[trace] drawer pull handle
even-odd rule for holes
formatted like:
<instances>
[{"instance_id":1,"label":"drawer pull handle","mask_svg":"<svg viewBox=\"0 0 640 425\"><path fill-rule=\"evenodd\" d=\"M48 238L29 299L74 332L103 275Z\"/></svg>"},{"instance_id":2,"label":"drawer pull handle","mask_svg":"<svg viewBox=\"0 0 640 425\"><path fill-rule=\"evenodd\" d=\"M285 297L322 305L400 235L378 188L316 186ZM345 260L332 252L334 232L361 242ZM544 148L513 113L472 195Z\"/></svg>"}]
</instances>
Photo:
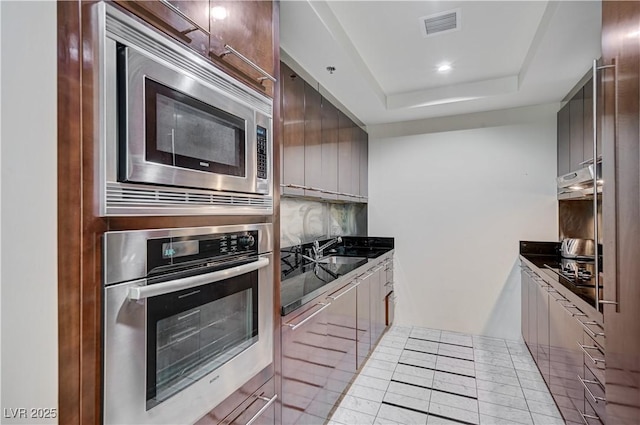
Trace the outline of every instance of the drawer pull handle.
<instances>
[{"instance_id":1,"label":"drawer pull handle","mask_svg":"<svg viewBox=\"0 0 640 425\"><path fill-rule=\"evenodd\" d=\"M594 349L599 351L598 347L594 346L590 346L584 345L579 342L577 342L581 349L588 358L596 365L600 363L604 364L605 363L605 359L595 358L592 356L590 354L587 350L588 349Z\"/></svg>"},{"instance_id":2,"label":"drawer pull handle","mask_svg":"<svg viewBox=\"0 0 640 425\"><path fill-rule=\"evenodd\" d=\"M224 50L220 55L221 58L229 54L232 54L236 56L246 63L254 69L264 76L257 79L260 81L267 80L273 81L271 82L276 82L276 79L267 72L261 68L256 64L246 57L229 45L225 43Z\"/></svg>"},{"instance_id":3,"label":"drawer pull handle","mask_svg":"<svg viewBox=\"0 0 640 425\"><path fill-rule=\"evenodd\" d=\"M585 425L590 425L588 421L588 419L593 419L597 420L601 422L599 417L597 416L587 414L582 412L578 410L578 411L581 416L582 420Z\"/></svg>"},{"instance_id":4,"label":"drawer pull handle","mask_svg":"<svg viewBox=\"0 0 640 425\"><path fill-rule=\"evenodd\" d=\"M578 378L585 389L591 398L595 403L603 402L607 402L605 398L596 396L592 393L587 384L595 384L600 385L598 382L581 378L578 374Z\"/></svg>"},{"instance_id":5,"label":"drawer pull handle","mask_svg":"<svg viewBox=\"0 0 640 425\"><path fill-rule=\"evenodd\" d=\"M600 337L604 337L606 335L602 332L595 332L588 327L588 325L598 325L598 323L594 321L584 322L583 322L579 320L578 321L583 327L588 334L593 338L600 336Z\"/></svg>"},{"instance_id":6,"label":"drawer pull handle","mask_svg":"<svg viewBox=\"0 0 640 425\"><path fill-rule=\"evenodd\" d=\"M197 23L178 8L172 4L167 0L161 0L159 1L175 13L195 27L195 28L187 32L191 32L197 29L210 36L210 32L206 29Z\"/></svg>"},{"instance_id":7,"label":"drawer pull handle","mask_svg":"<svg viewBox=\"0 0 640 425\"><path fill-rule=\"evenodd\" d=\"M314 313L300 322L300 323L294 325L294 324L289 323L286 325L290 327L292 331L294 331L301 326L302 326L307 322L327 308L332 304L330 303L319 303L316 305L321 305L322 307Z\"/></svg>"},{"instance_id":8,"label":"drawer pull handle","mask_svg":"<svg viewBox=\"0 0 640 425\"><path fill-rule=\"evenodd\" d=\"M358 282L354 284L348 289L336 296L334 296L330 295L326 297L334 301L340 298L345 295L349 292L358 287L361 283L362 282Z\"/></svg>"},{"instance_id":9,"label":"drawer pull handle","mask_svg":"<svg viewBox=\"0 0 640 425\"><path fill-rule=\"evenodd\" d=\"M256 397L261 400L266 401L266 404L245 424L247 425L251 425L270 407L276 400L278 396L276 394L271 398L261 396Z\"/></svg>"}]
</instances>

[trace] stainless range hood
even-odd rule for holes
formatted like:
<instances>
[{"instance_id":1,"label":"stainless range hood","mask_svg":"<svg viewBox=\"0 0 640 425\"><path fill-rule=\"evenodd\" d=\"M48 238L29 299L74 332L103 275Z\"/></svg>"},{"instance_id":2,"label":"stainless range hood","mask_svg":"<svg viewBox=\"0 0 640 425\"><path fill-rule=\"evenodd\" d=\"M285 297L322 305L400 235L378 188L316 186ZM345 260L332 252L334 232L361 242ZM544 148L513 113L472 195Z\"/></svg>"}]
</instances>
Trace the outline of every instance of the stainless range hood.
<instances>
[{"instance_id":1,"label":"stainless range hood","mask_svg":"<svg viewBox=\"0 0 640 425\"><path fill-rule=\"evenodd\" d=\"M594 195L594 182L597 186L597 193L602 193L601 161L594 165L592 164L588 166L564 175L557 178L558 190L558 200L577 199L592 199Z\"/></svg>"}]
</instances>

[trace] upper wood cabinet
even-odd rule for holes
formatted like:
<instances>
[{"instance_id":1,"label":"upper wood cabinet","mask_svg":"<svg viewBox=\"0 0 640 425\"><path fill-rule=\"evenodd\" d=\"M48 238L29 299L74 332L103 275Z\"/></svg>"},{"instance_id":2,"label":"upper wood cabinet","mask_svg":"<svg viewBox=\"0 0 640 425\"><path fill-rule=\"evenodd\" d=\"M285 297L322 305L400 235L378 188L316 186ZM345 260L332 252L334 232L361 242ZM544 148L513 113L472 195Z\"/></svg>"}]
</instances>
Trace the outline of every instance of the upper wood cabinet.
<instances>
[{"instance_id":1,"label":"upper wood cabinet","mask_svg":"<svg viewBox=\"0 0 640 425\"><path fill-rule=\"evenodd\" d=\"M283 139L281 150L281 172L282 194L330 200L339 200L353 202L366 202L368 183L368 134L311 86L299 77L289 66L281 63Z\"/></svg>"},{"instance_id":2,"label":"upper wood cabinet","mask_svg":"<svg viewBox=\"0 0 640 425\"><path fill-rule=\"evenodd\" d=\"M158 29L202 55L208 57L210 49L210 35L209 26L210 14L209 1L195 0L165 1L131 1L115 0L116 3Z\"/></svg>"},{"instance_id":3,"label":"upper wood cabinet","mask_svg":"<svg viewBox=\"0 0 640 425\"><path fill-rule=\"evenodd\" d=\"M173 38L179 41L210 60L217 66L249 85L269 96L273 96L274 84L261 73L226 47L230 47L270 75L274 77L275 67L274 54L280 46L274 46L274 22L273 17L274 9L271 1L238 1L182 0L131 1L115 0L116 3Z\"/></svg>"},{"instance_id":4,"label":"upper wood cabinet","mask_svg":"<svg viewBox=\"0 0 640 425\"><path fill-rule=\"evenodd\" d=\"M271 1L218 1L210 0L210 26L211 30L210 47L212 57L220 60L249 78L253 85L261 80L267 94L273 96L274 83L267 79L261 73L234 54L227 54L221 57L226 50L227 45L231 47L273 77L275 69L273 39L273 5Z\"/></svg>"},{"instance_id":5,"label":"upper wood cabinet","mask_svg":"<svg viewBox=\"0 0 640 425\"><path fill-rule=\"evenodd\" d=\"M281 100L282 104L281 113L283 125L282 131L281 158L281 174L282 194L297 195L304 195L305 175L305 84L304 80L284 64L281 64L281 83L282 91Z\"/></svg>"},{"instance_id":6,"label":"upper wood cabinet","mask_svg":"<svg viewBox=\"0 0 640 425\"><path fill-rule=\"evenodd\" d=\"M593 119L593 80L589 79L557 114L557 145L558 175L563 175L589 165L593 158L593 138L594 134ZM601 141L598 137L597 152L599 157L601 150Z\"/></svg>"},{"instance_id":7,"label":"upper wood cabinet","mask_svg":"<svg viewBox=\"0 0 640 425\"><path fill-rule=\"evenodd\" d=\"M568 103L557 113L557 172L559 177L570 172L571 171L570 160L571 139L570 114L570 104Z\"/></svg>"}]
</instances>

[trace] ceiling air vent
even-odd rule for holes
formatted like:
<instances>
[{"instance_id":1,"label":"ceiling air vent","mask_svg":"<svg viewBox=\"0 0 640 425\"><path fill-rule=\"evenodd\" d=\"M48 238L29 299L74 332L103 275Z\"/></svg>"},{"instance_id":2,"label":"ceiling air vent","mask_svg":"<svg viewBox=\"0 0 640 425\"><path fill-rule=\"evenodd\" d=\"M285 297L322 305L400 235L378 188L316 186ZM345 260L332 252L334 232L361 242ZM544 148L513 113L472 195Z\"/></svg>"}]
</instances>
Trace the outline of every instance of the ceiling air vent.
<instances>
[{"instance_id":1,"label":"ceiling air vent","mask_svg":"<svg viewBox=\"0 0 640 425\"><path fill-rule=\"evenodd\" d=\"M424 37L430 37L435 35L439 35L459 30L461 25L460 19L461 17L460 9L453 10L447 11L423 17L420 18L421 29Z\"/></svg>"}]
</instances>

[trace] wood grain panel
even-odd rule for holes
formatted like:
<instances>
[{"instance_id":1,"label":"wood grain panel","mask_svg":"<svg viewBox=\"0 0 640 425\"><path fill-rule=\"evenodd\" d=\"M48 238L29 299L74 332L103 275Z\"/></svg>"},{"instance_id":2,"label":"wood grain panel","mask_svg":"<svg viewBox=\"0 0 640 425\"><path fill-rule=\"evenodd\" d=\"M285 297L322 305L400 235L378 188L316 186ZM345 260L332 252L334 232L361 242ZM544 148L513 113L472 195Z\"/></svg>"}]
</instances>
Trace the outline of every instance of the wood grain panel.
<instances>
[{"instance_id":1,"label":"wood grain panel","mask_svg":"<svg viewBox=\"0 0 640 425\"><path fill-rule=\"evenodd\" d=\"M570 108L570 170L574 171L582 167L580 164L584 159L584 140L583 138L584 134L583 117L584 119L583 89L580 89L569 102Z\"/></svg>"},{"instance_id":2,"label":"wood grain panel","mask_svg":"<svg viewBox=\"0 0 640 425\"><path fill-rule=\"evenodd\" d=\"M322 141L322 98L319 92L305 82L304 87L304 103L305 107L304 114L304 151L305 149L304 162L305 186L315 188L324 188L322 170L323 172ZM306 190L305 195L311 197L321 197L321 192L318 191Z\"/></svg>"},{"instance_id":3,"label":"wood grain panel","mask_svg":"<svg viewBox=\"0 0 640 425\"><path fill-rule=\"evenodd\" d=\"M604 313L606 341L606 381L607 415L610 423L626 425L637 424L640 417L640 284L640 202L640 40L637 35L640 25L640 2L603 1L602 34L603 61L605 65L615 63L615 70L606 71L603 83L604 106L603 117L603 169L605 184L603 196L604 257L604 294L606 299L620 302L619 307L605 304Z\"/></svg>"},{"instance_id":4,"label":"wood grain panel","mask_svg":"<svg viewBox=\"0 0 640 425\"><path fill-rule=\"evenodd\" d=\"M282 131L282 184L287 185L291 184L301 186L305 184L304 166L305 162L304 126L304 80L286 65L282 63L280 72L282 83L282 118L283 122ZM285 187L282 194L301 195L305 194L303 189Z\"/></svg>"},{"instance_id":5,"label":"wood grain panel","mask_svg":"<svg viewBox=\"0 0 640 425\"><path fill-rule=\"evenodd\" d=\"M337 192L338 188L338 109L326 99L322 98L321 136L322 138L322 188L332 192ZM326 199L337 200L337 194L331 194L323 193L322 197Z\"/></svg>"},{"instance_id":6,"label":"wood grain panel","mask_svg":"<svg viewBox=\"0 0 640 425\"><path fill-rule=\"evenodd\" d=\"M59 398L59 423L70 424L80 424L81 413L80 382L81 377L80 360L80 334L81 264L79 260L81 253L82 221L79 207L82 198L81 187L78 182L82 181L81 158L81 127L79 119L69 119L73 117L79 117L81 112L81 68L78 52L81 48L80 19L80 5L76 2L57 2L58 24L57 32L58 58L58 156L57 160L58 172L58 252L66 254L58 256L58 325L59 343L58 354L59 382L58 386Z\"/></svg>"}]
</instances>

